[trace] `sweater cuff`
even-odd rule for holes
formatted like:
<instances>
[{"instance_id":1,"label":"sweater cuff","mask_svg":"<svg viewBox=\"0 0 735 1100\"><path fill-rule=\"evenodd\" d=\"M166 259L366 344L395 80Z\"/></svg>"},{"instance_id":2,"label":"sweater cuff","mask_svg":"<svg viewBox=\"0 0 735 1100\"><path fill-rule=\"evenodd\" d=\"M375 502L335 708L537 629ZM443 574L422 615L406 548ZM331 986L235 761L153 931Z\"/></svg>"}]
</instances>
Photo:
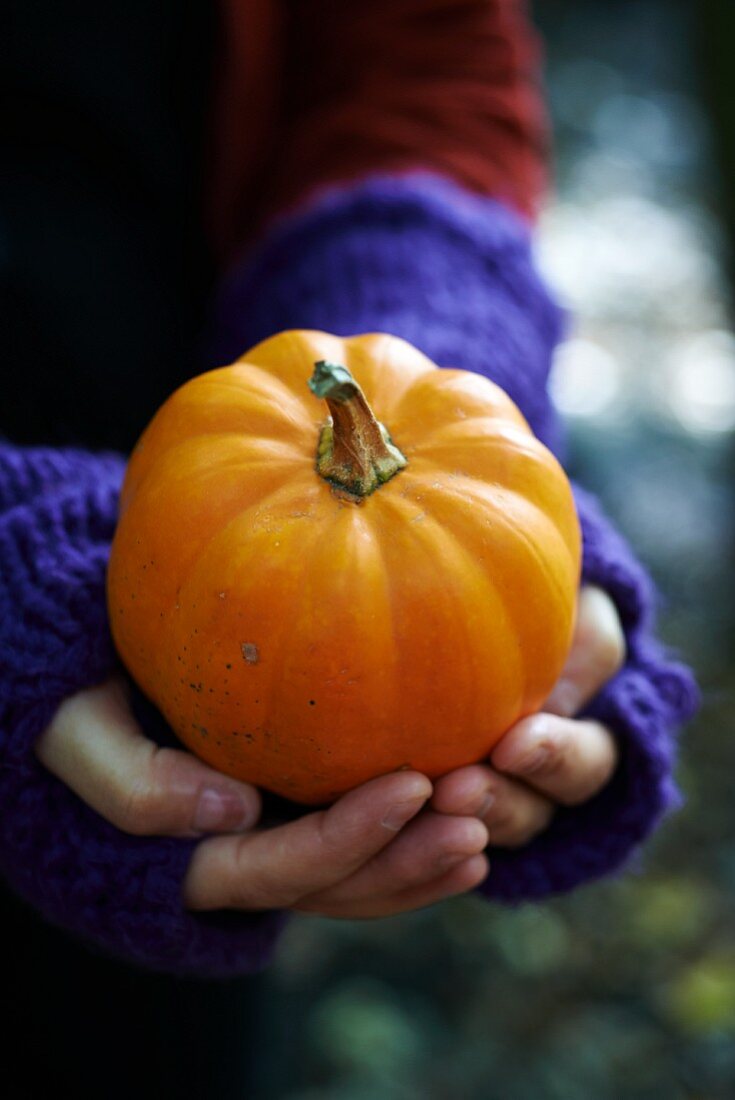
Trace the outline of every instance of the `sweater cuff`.
<instances>
[{"instance_id":1,"label":"sweater cuff","mask_svg":"<svg viewBox=\"0 0 735 1100\"><path fill-rule=\"evenodd\" d=\"M521 850L493 849L490 854L491 873L479 889L487 897L506 902L520 902L566 891L616 871L629 862L666 813L680 805L680 796L673 778L677 728L696 713L699 695L691 671L673 659L653 636L654 589L651 580L619 533L612 527L593 495L574 485L575 498L583 532L583 582L603 587L616 605L626 637L627 658L624 666L582 713L605 724L617 738L621 760L611 781L596 797L577 807L559 808L549 828Z\"/></svg>"},{"instance_id":2,"label":"sweater cuff","mask_svg":"<svg viewBox=\"0 0 735 1100\"><path fill-rule=\"evenodd\" d=\"M193 914L182 907L182 884L196 841L128 836L103 819L37 761L32 747L66 697L101 682L119 668L106 619L105 577L124 465L119 456L19 448L2 443L0 452L0 624L0 869L12 888L49 920L105 952L149 968L202 975L230 975L252 971L265 966L283 919L282 914Z\"/></svg>"},{"instance_id":3,"label":"sweater cuff","mask_svg":"<svg viewBox=\"0 0 735 1100\"><path fill-rule=\"evenodd\" d=\"M357 184L326 189L298 210L272 223L265 239L231 268L221 285L214 308L208 359L213 367L232 361L261 340L285 329L319 329L343 336L383 330L409 341L440 366L470 370L493 379L518 403L537 436L554 449L560 442L546 392L552 352L561 334L563 316L536 270L528 227L517 213L496 200L475 195L437 175L416 172L403 175L377 175Z\"/></svg>"}]
</instances>

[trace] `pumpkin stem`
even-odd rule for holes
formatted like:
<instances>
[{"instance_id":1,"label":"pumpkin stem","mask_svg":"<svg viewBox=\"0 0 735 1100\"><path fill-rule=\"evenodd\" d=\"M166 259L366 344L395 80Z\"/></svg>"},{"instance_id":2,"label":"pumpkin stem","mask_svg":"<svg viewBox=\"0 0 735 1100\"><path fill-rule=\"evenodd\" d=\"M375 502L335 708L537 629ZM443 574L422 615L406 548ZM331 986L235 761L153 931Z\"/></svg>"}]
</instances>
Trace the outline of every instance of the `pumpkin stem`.
<instances>
[{"instance_id":1,"label":"pumpkin stem","mask_svg":"<svg viewBox=\"0 0 735 1100\"><path fill-rule=\"evenodd\" d=\"M393 443L385 427L377 421L362 391L346 367L319 360L308 384L315 395L326 400L331 416L321 432L317 452L317 472L343 494L354 500L361 500L387 481L408 464L407 460Z\"/></svg>"}]
</instances>

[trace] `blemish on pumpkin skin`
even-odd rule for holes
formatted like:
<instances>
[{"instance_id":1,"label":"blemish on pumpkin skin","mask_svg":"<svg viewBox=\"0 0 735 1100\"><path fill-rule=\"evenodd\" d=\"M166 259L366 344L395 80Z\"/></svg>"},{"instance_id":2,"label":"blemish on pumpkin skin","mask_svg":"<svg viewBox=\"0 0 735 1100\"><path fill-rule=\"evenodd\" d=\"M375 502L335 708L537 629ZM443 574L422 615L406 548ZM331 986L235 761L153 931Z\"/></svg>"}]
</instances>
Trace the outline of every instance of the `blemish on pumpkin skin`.
<instances>
[{"instance_id":1,"label":"blemish on pumpkin skin","mask_svg":"<svg viewBox=\"0 0 735 1100\"><path fill-rule=\"evenodd\" d=\"M256 664L259 660L259 651L257 646L253 643L241 643L241 651L245 661L249 664Z\"/></svg>"}]
</instances>

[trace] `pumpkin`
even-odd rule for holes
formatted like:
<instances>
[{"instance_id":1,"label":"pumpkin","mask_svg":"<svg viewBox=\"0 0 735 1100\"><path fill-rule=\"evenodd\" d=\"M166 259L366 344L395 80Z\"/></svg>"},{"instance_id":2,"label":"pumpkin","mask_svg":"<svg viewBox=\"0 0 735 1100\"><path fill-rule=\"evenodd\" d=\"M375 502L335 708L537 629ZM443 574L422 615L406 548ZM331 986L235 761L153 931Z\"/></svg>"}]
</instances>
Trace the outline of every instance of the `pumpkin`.
<instances>
[{"instance_id":1,"label":"pumpkin","mask_svg":"<svg viewBox=\"0 0 735 1100\"><path fill-rule=\"evenodd\" d=\"M392 770L412 767L432 778L483 758L509 727L541 706L558 677L570 648L580 570L580 533L570 485L558 461L534 436L518 409L500 388L480 375L438 367L407 342L382 333L341 338L317 331L289 331L265 340L233 364L186 381L162 406L138 442L128 464L108 572L109 613L116 647L131 674L187 747L221 771L307 805L327 803L356 785Z\"/></svg>"}]
</instances>

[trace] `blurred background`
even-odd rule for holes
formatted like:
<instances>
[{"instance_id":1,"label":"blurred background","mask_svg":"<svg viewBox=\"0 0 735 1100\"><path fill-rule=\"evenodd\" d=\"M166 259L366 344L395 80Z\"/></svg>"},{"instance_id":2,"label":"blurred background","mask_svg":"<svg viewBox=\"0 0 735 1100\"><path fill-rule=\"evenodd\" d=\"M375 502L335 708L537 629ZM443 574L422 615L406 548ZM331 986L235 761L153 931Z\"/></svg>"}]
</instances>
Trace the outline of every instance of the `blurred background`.
<instances>
[{"instance_id":1,"label":"blurred background","mask_svg":"<svg viewBox=\"0 0 735 1100\"><path fill-rule=\"evenodd\" d=\"M415 915L365 924L293 920L268 979L262 1014L259 1096L287 1100L505 1100L718 1100L735 1096L735 750L732 734L734 663L732 482L735 475L735 337L732 332L731 231L735 223L735 80L728 51L735 42L735 11L728 0L538 0L533 10L546 42L548 87L555 128L557 193L542 222L540 254L543 269L570 313L569 338L558 354L553 378L554 398L568 421L574 474L598 493L650 568L662 591L661 632L696 668L706 703L682 745L680 776L687 804L662 830L632 874L544 905L507 912L470 897Z\"/></svg>"}]
</instances>

